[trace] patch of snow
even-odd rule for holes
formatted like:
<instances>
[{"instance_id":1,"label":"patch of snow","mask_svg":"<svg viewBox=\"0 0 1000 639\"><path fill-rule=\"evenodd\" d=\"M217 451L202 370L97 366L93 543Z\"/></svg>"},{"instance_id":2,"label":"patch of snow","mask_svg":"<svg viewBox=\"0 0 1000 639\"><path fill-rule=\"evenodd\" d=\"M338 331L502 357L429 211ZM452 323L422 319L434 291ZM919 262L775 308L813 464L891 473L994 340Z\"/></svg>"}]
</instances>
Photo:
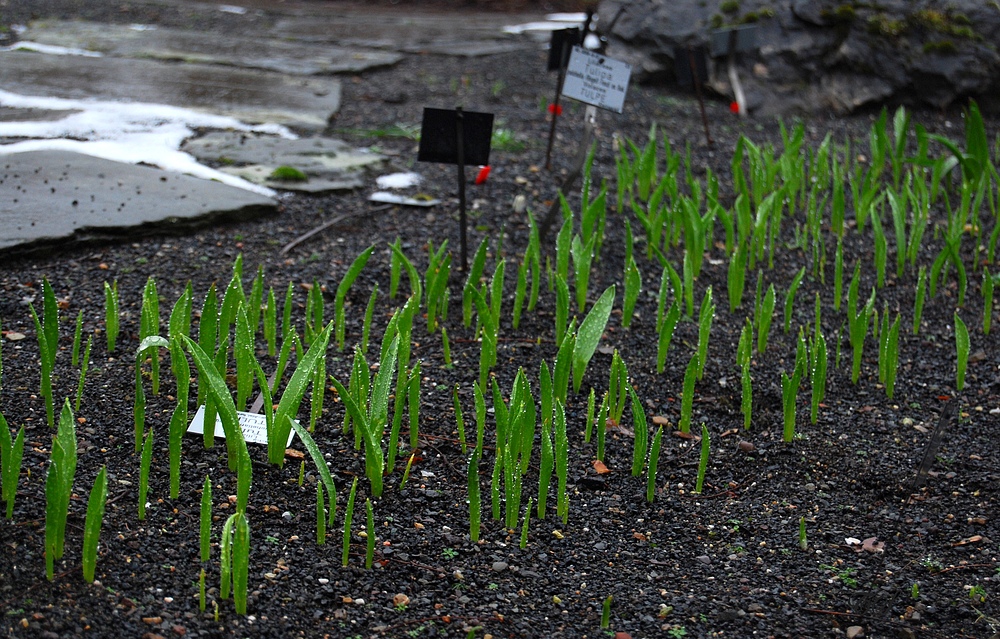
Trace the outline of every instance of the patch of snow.
<instances>
[{"instance_id":1,"label":"patch of snow","mask_svg":"<svg viewBox=\"0 0 1000 639\"><path fill-rule=\"evenodd\" d=\"M24 96L0 90L0 107L76 111L58 120L42 121L0 122L0 137L32 139L0 146L0 155L48 149L66 150L120 162L136 164L145 163L167 170L212 180L272 197L274 191L200 164L191 155L178 151L182 141L194 135L195 128L205 128L265 133L292 139L297 137L284 126L273 124L251 126L231 117L208 114L173 106L144 103L131 103Z\"/></svg>"},{"instance_id":2,"label":"patch of snow","mask_svg":"<svg viewBox=\"0 0 1000 639\"><path fill-rule=\"evenodd\" d=\"M512 34L535 33L541 33L575 27L581 27L586 19L586 13L552 13L545 16L546 20L506 26L502 27L502 32ZM592 24L596 23L596 15L592 19Z\"/></svg>"},{"instance_id":3,"label":"patch of snow","mask_svg":"<svg viewBox=\"0 0 1000 639\"><path fill-rule=\"evenodd\" d=\"M100 52L90 51L83 49L44 44L28 41L20 41L11 45L0 48L0 52L5 52L19 50L25 50L54 55L67 55L87 57L104 57Z\"/></svg>"},{"instance_id":4,"label":"patch of snow","mask_svg":"<svg viewBox=\"0 0 1000 639\"><path fill-rule=\"evenodd\" d=\"M382 189L403 189L412 187L418 185L422 180L422 176L414 172L399 172L381 176L376 179L377 186Z\"/></svg>"}]
</instances>

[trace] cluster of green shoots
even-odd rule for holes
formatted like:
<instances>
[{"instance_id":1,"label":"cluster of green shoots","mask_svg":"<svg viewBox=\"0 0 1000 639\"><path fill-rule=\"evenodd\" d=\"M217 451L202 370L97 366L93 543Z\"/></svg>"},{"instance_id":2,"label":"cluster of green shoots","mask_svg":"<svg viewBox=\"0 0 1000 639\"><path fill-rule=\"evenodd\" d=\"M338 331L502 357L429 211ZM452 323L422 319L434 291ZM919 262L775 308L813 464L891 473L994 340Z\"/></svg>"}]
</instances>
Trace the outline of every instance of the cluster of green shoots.
<instances>
[{"instance_id":1,"label":"cluster of green shoots","mask_svg":"<svg viewBox=\"0 0 1000 639\"><path fill-rule=\"evenodd\" d=\"M489 484L491 517L528 544L530 518L546 519L554 474L557 518L568 525L571 430L566 411L582 402L585 376L618 300L616 284L591 299L591 274L600 262L609 208L615 202L625 231L625 257L621 278L621 325L630 331L656 330L658 375L686 360L677 429L690 433L697 386L713 364L709 344L717 308L709 285L695 304L706 256L724 250L729 311L743 326L736 350L744 428L753 427L753 372L767 356L778 298L774 261L793 225L793 246L809 259L783 292L783 333L795 337L795 358L781 374L785 442L796 439L797 398L804 380L811 386L810 421L816 424L830 375L821 299L831 297L836 321L834 370L840 366L840 334L844 325L852 351L851 382L859 385L868 334L878 345L878 381L892 399L899 365L900 312L884 303L880 323L876 305L879 290L916 272L913 332L919 332L924 302L946 288L953 271L959 307L964 304L969 278L961 253L965 234L975 235L973 270L993 262L998 236L995 170L978 108L967 112L965 148L910 124L909 114L901 108L889 123L885 112L871 130L868 162L827 136L816 149L806 147L804 126L782 131L783 151L739 139L732 159L733 203L726 207L717 176L696 177L689 149L679 154L652 129L643 148L627 140L616 151L617 189L590 184L594 150L587 159L579 211L561 198L562 222L551 257L544 260L537 227L529 212L529 241L518 262L512 297L506 294L503 246L481 241L462 286L462 322L479 344L478 375L471 384L476 443L467 442L459 386L452 390L457 432L467 470L470 540L482 535L480 467L493 455ZM258 393L266 425L268 463L282 468L291 432L298 435L316 468L316 540L321 545L336 519L338 489L314 433L324 424L323 399L331 383L344 410L340 432L364 453L367 568L375 561L374 505L397 468L405 425L410 449L400 485L405 485L420 442L421 361L411 361L416 319L426 313L428 335L440 334L444 365L453 365L447 328L452 260L447 241L427 246L427 268L419 272L398 238L391 246L389 300L396 300L405 271L409 290L382 333L374 376L368 357L378 286L372 286L346 383L327 374L327 353L346 348L346 297L377 248L370 245L351 264L336 288L332 322L325 317L323 290L316 281L308 290L301 336L293 318L294 287L289 283L280 312L275 289L266 289L261 267L245 291L241 256L221 296L214 283L202 299L196 335L191 331L195 293L188 283L163 326L155 278L143 290L135 363L134 442L139 464L138 518L145 519L154 446L146 411L147 393L160 394L162 359L168 358L176 403L167 428L171 499L180 497L181 455L191 405L205 405L204 447L214 447L216 420L223 426L228 469L237 479L237 508L219 530L220 597L233 596L237 613L246 614L250 548L249 502L252 468L238 415ZM43 281L41 314L31 307L39 347L40 387L49 426L56 429L46 483L46 570L50 580L62 552L76 465L75 419L68 399L56 421L53 379L60 338L59 302L49 281ZM596 383L587 388L584 444L590 444L596 423L596 460L605 460L608 425L620 425L628 407L633 425L632 478L646 477L646 499L655 500L663 424L651 436L646 413L621 354L614 350L602 399ZM518 328L524 313L536 310L546 282L554 324L554 358L540 361L536 389L523 367L517 371L505 396L496 375L501 327ZM23 426L14 438L0 415L0 474L7 517L12 517L24 445ZM108 482L103 468L91 488L83 539L83 575L92 580ZM844 310L844 242L872 243L874 282L868 297L862 297L863 263L855 263ZM199 592L204 610L206 568L211 559L212 481L206 476L202 490ZM643 258L661 269L654 324L646 327L635 309L641 298ZM82 311L75 324L71 362L79 369L75 407L80 409L93 336L89 336L80 359L84 321ZM105 284L104 328L109 353L118 348L119 292L116 284ZM964 388L970 345L969 328L955 311L956 390ZM342 564L348 565L359 480L353 479L343 518ZM684 357L669 358L679 323L696 322L697 342ZM805 282L816 291L814 318L796 327L796 293ZM703 423L696 493L703 490L710 452L711 426ZM983 334L989 333L994 277L982 268ZM929 231L944 243L929 269L917 265ZM747 271L757 271L753 303L744 310ZM538 485L522 508L524 491L536 465ZM828 251L834 251L832 292L826 287ZM995 228L988 238L981 236L986 208ZM485 445L488 413L493 412L492 451ZM933 225L931 210L946 210L946 224ZM307 395L310 407L307 426L298 413ZM932 158L932 141L947 151ZM806 546L804 520L800 520L800 545ZM895 250L895 273L886 270ZM602 610L607 625L611 597Z\"/></svg>"}]
</instances>

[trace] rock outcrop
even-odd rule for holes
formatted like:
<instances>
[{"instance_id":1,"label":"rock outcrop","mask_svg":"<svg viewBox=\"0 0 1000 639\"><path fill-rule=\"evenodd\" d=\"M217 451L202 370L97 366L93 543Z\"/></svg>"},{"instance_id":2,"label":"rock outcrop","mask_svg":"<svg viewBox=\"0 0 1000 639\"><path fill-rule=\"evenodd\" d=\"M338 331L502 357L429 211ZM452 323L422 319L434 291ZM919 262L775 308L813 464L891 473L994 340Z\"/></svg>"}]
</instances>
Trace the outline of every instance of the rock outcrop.
<instances>
[{"instance_id":1,"label":"rock outcrop","mask_svg":"<svg viewBox=\"0 0 1000 639\"><path fill-rule=\"evenodd\" d=\"M708 45L712 32L718 28L756 23L757 53L738 56L737 64L750 111L761 113L819 112L831 110L842 113L885 103L904 103L942 108L968 97L977 98L985 110L1000 110L1000 56L995 43L1000 42L1000 2L993 0L882 0L876 3L835 0L604 0L599 7L600 24L610 29L608 55L633 63L633 75L643 81L674 80L674 47ZM725 59L713 62L710 86L721 95L733 95L726 73Z\"/></svg>"}]
</instances>

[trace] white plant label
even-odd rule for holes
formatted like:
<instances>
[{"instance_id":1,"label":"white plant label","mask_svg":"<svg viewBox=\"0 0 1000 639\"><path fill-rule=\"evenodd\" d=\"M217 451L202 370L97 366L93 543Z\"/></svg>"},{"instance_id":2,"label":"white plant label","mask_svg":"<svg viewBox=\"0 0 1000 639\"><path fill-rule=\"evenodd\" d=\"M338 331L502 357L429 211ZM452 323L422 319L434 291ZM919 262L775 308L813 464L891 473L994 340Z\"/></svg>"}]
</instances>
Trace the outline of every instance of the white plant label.
<instances>
[{"instance_id":1,"label":"white plant label","mask_svg":"<svg viewBox=\"0 0 1000 639\"><path fill-rule=\"evenodd\" d=\"M246 442L267 445L266 419L263 414L237 411L238 419ZM200 434L204 434L205 406L201 404L192 420L187 432ZM214 433L215 438L225 438L225 434L221 419L217 415ZM291 429L286 446L290 445L295 435L295 431Z\"/></svg>"},{"instance_id":2,"label":"white plant label","mask_svg":"<svg viewBox=\"0 0 1000 639\"><path fill-rule=\"evenodd\" d=\"M632 67L628 64L588 50L578 46L574 46L569 60L562 92L563 96L604 109L622 113Z\"/></svg>"}]
</instances>

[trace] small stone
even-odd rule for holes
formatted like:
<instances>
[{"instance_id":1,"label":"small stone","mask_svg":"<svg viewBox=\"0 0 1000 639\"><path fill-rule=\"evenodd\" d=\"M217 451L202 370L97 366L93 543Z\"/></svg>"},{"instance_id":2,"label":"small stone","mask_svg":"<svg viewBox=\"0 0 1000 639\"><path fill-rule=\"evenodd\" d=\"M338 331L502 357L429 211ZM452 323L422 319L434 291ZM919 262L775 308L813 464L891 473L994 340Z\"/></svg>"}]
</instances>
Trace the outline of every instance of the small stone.
<instances>
[{"instance_id":1,"label":"small stone","mask_svg":"<svg viewBox=\"0 0 1000 639\"><path fill-rule=\"evenodd\" d=\"M163 618L159 616L153 616L149 617L142 617L142 621L148 624L154 625L162 623Z\"/></svg>"},{"instance_id":2,"label":"small stone","mask_svg":"<svg viewBox=\"0 0 1000 639\"><path fill-rule=\"evenodd\" d=\"M745 440L741 440L738 445L739 450L745 453L749 453L754 452L755 448L754 444Z\"/></svg>"},{"instance_id":3,"label":"small stone","mask_svg":"<svg viewBox=\"0 0 1000 639\"><path fill-rule=\"evenodd\" d=\"M655 415L652 419L653 424L659 426L666 426L670 424L669 420L665 417L660 415Z\"/></svg>"},{"instance_id":4,"label":"small stone","mask_svg":"<svg viewBox=\"0 0 1000 639\"><path fill-rule=\"evenodd\" d=\"M508 563L501 561L495 561L492 565L492 570L495 572L502 572L508 568Z\"/></svg>"},{"instance_id":5,"label":"small stone","mask_svg":"<svg viewBox=\"0 0 1000 639\"><path fill-rule=\"evenodd\" d=\"M410 603L410 598L406 594L402 593L397 593L393 598L393 606L400 607L406 606Z\"/></svg>"},{"instance_id":6,"label":"small stone","mask_svg":"<svg viewBox=\"0 0 1000 639\"><path fill-rule=\"evenodd\" d=\"M694 558L701 563L706 564L706 565L711 564L711 559L707 555L704 555Z\"/></svg>"},{"instance_id":7,"label":"small stone","mask_svg":"<svg viewBox=\"0 0 1000 639\"><path fill-rule=\"evenodd\" d=\"M294 518L293 517L292 513L290 511L286 511L282 514L282 518L286 521L290 521Z\"/></svg>"},{"instance_id":8,"label":"small stone","mask_svg":"<svg viewBox=\"0 0 1000 639\"><path fill-rule=\"evenodd\" d=\"M846 629L846 635L847 639L854 639L858 637L864 637L864 631L863 627L859 626L851 626Z\"/></svg>"},{"instance_id":9,"label":"small stone","mask_svg":"<svg viewBox=\"0 0 1000 639\"><path fill-rule=\"evenodd\" d=\"M355 604L360 606L365 605L366 601L362 598L357 598L359 599L354 599Z\"/></svg>"},{"instance_id":10,"label":"small stone","mask_svg":"<svg viewBox=\"0 0 1000 639\"><path fill-rule=\"evenodd\" d=\"M631 635L629 633L619 631L621 632L616 632L614 635L614 639L632 639Z\"/></svg>"},{"instance_id":11,"label":"small stone","mask_svg":"<svg viewBox=\"0 0 1000 639\"><path fill-rule=\"evenodd\" d=\"M327 578L319 578L318 581L321 585L325 585L329 583L329 579Z\"/></svg>"}]
</instances>

